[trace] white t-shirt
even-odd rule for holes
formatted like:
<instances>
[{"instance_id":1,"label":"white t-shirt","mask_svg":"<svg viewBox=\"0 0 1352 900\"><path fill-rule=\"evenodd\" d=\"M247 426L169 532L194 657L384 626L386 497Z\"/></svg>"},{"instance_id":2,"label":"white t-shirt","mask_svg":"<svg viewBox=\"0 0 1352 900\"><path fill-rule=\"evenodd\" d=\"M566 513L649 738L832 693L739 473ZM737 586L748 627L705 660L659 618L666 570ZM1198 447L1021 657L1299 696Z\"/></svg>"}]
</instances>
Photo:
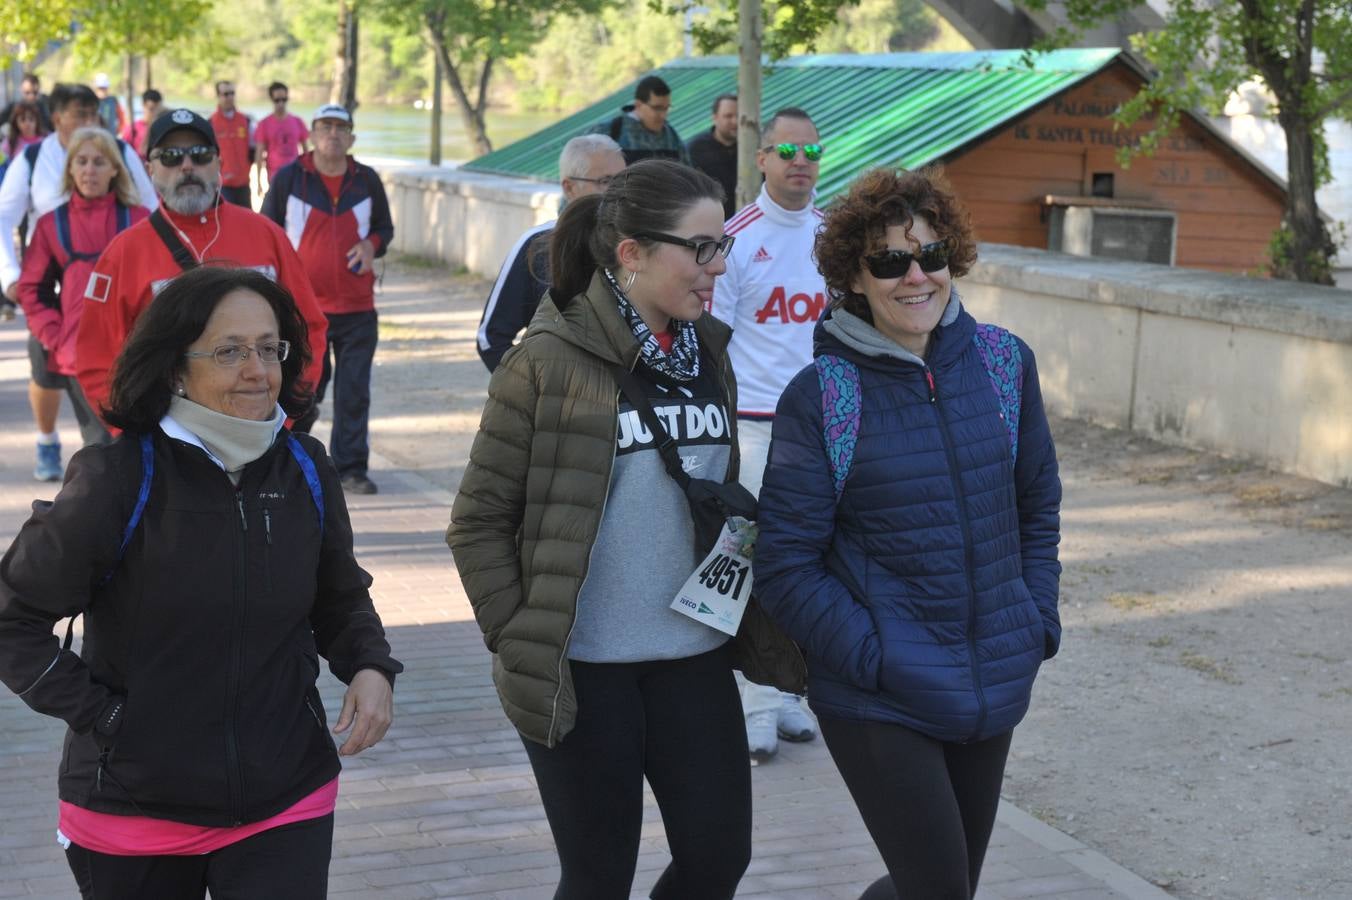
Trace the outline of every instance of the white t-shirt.
<instances>
[{"instance_id":1,"label":"white t-shirt","mask_svg":"<svg viewBox=\"0 0 1352 900\"><path fill-rule=\"evenodd\" d=\"M823 214L812 205L793 212L776 204L763 185L758 198L727 221L724 232L737 238L727 261L727 271L716 279L709 311L734 329L729 350L738 385L739 415L773 417L780 395L792 377L812 361L813 331L826 306L826 287L813 259L813 244Z\"/></svg>"}]
</instances>

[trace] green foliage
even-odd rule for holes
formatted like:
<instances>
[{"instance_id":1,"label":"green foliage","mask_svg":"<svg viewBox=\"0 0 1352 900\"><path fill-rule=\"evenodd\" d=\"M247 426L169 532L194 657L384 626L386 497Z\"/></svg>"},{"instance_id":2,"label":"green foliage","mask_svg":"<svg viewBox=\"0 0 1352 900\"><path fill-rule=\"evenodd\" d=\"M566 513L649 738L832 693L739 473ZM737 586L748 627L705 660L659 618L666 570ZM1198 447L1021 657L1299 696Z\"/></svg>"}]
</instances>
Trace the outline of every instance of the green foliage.
<instances>
[{"instance_id":1,"label":"green foliage","mask_svg":"<svg viewBox=\"0 0 1352 900\"><path fill-rule=\"evenodd\" d=\"M816 51L822 53L882 53L921 50L939 37L941 31L940 18L923 0L860 0L856 5L842 9L838 19L822 31L816 42Z\"/></svg>"},{"instance_id":2,"label":"green foliage","mask_svg":"<svg viewBox=\"0 0 1352 900\"><path fill-rule=\"evenodd\" d=\"M842 18L846 10L860 5L861 0L763 0L761 5L764 28L763 51L773 61L795 54L816 52L819 38ZM648 0L651 9L681 18L689 10L698 10L710 6L714 7L707 16L692 23L691 34L700 52L706 54L726 52L735 45L739 24L737 3L733 0L720 5L699 3L694 0Z\"/></svg>"},{"instance_id":3,"label":"green foliage","mask_svg":"<svg viewBox=\"0 0 1352 900\"><path fill-rule=\"evenodd\" d=\"M177 0L171 5L140 0L21 0L8 3L0 14L0 63L31 59L49 41L71 41L76 58L89 65L120 61L128 55L142 55L157 53L172 47L206 44L194 29L184 27L184 23L202 19L212 8L214 0Z\"/></svg>"},{"instance_id":4,"label":"green foliage","mask_svg":"<svg viewBox=\"0 0 1352 900\"><path fill-rule=\"evenodd\" d=\"M650 9L646 0L625 0L592 16L564 15L555 20L535 45L533 51L505 62L516 87L516 105L529 110L566 110L585 105L635 77L679 55L682 48L682 19Z\"/></svg>"}]
</instances>

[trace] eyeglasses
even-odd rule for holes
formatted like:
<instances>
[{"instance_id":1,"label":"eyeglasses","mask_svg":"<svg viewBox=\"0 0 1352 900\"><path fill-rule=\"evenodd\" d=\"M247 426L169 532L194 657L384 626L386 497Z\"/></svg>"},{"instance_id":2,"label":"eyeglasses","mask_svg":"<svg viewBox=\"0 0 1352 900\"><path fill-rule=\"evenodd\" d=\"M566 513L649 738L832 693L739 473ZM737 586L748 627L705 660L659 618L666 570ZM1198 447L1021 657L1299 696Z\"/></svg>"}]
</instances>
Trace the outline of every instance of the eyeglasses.
<instances>
[{"instance_id":1,"label":"eyeglasses","mask_svg":"<svg viewBox=\"0 0 1352 900\"><path fill-rule=\"evenodd\" d=\"M321 120L313 124L313 130L317 132L329 132L339 134L346 134L352 132L352 126L346 123L337 121Z\"/></svg>"},{"instance_id":2,"label":"eyeglasses","mask_svg":"<svg viewBox=\"0 0 1352 900\"><path fill-rule=\"evenodd\" d=\"M234 96L236 92L233 90L229 90L227 91L220 91L219 94L221 96Z\"/></svg>"},{"instance_id":3,"label":"eyeglasses","mask_svg":"<svg viewBox=\"0 0 1352 900\"><path fill-rule=\"evenodd\" d=\"M916 253L906 250L889 249L864 257L864 262L869 271L875 278L888 279L904 277L909 271L913 260L918 263L922 272L929 273L938 271L948 266L948 250L943 241L922 245Z\"/></svg>"},{"instance_id":4,"label":"eyeglasses","mask_svg":"<svg viewBox=\"0 0 1352 900\"><path fill-rule=\"evenodd\" d=\"M821 144L814 143L808 144L780 143L775 145L763 147L762 152L776 152L781 160L790 161L796 158L800 145L806 161L816 162L821 159L824 149Z\"/></svg>"},{"instance_id":5,"label":"eyeglasses","mask_svg":"<svg viewBox=\"0 0 1352 900\"><path fill-rule=\"evenodd\" d=\"M256 354L263 364L278 364L289 356L290 342L285 340L260 343L253 346L241 344L232 344L219 346L210 351L190 351L183 353L186 358L212 358L218 366L230 368L240 367L247 361L251 353Z\"/></svg>"},{"instance_id":6,"label":"eyeglasses","mask_svg":"<svg viewBox=\"0 0 1352 900\"><path fill-rule=\"evenodd\" d=\"M646 106L655 111L660 112L669 113L672 107L670 102L660 105L645 101L637 100L636 98L636 104Z\"/></svg>"},{"instance_id":7,"label":"eyeglasses","mask_svg":"<svg viewBox=\"0 0 1352 900\"><path fill-rule=\"evenodd\" d=\"M272 96L272 102L277 103L283 103L289 100L289 96Z\"/></svg>"},{"instance_id":8,"label":"eyeglasses","mask_svg":"<svg viewBox=\"0 0 1352 900\"><path fill-rule=\"evenodd\" d=\"M686 247L695 251L695 257L697 264L704 265L711 262L716 252L726 259L736 239L730 235L726 235L716 240L695 241L664 233L639 231L632 234L634 238L646 239Z\"/></svg>"},{"instance_id":9,"label":"eyeglasses","mask_svg":"<svg viewBox=\"0 0 1352 900\"><path fill-rule=\"evenodd\" d=\"M567 176L568 180L584 182L597 184L604 189L609 187L616 177L615 175L608 175L597 178L591 178L579 176Z\"/></svg>"},{"instance_id":10,"label":"eyeglasses","mask_svg":"<svg viewBox=\"0 0 1352 900\"><path fill-rule=\"evenodd\" d=\"M204 166L209 164L216 159L217 149L203 145L196 145L188 147L171 147L156 151L149 155L149 159L156 161L169 168L175 168L181 165L185 157L189 157L194 165Z\"/></svg>"}]
</instances>

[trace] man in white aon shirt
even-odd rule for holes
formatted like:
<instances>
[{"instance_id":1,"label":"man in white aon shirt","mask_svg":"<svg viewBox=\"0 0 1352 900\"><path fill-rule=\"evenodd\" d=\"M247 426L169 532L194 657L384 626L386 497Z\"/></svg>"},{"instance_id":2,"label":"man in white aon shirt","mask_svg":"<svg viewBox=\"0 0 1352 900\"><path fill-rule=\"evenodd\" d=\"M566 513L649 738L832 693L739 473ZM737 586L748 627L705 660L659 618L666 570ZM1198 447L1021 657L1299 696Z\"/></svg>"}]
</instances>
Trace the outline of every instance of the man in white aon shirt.
<instances>
[{"instance_id":1,"label":"man in white aon shirt","mask_svg":"<svg viewBox=\"0 0 1352 900\"><path fill-rule=\"evenodd\" d=\"M813 245L822 214L812 205L822 152L819 134L809 115L799 108L784 108L765 121L756 162L765 179L757 199L732 217L725 226L725 233L736 237L724 274L716 279L710 312L734 328L729 351L738 382L738 418L742 484L758 495L768 454L772 422L779 397L791 378L812 362L813 330L826 305L826 286L813 261ZM751 756L761 762L776 754L779 738L794 741L812 740L816 734L815 722L798 697L767 686L745 683L741 693Z\"/></svg>"}]
</instances>

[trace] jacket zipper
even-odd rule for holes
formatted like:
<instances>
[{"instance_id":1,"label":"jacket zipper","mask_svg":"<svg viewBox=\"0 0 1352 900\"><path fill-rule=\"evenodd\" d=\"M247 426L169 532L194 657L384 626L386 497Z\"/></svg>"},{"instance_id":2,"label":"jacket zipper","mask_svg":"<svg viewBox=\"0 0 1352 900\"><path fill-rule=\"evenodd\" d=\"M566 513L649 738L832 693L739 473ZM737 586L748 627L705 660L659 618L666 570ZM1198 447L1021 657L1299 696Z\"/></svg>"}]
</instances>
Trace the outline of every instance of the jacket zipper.
<instances>
[{"instance_id":1,"label":"jacket zipper","mask_svg":"<svg viewBox=\"0 0 1352 900\"><path fill-rule=\"evenodd\" d=\"M966 740L975 740L981 733L987 716L988 708L981 680L978 661L975 630L976 626L976 592L973 578L974 564L974 550L970 524L964 502L965 496L961 486L958 463L943 406L939 401L934 376L926 364L923 368L929 388L931 404L935 406L937 419L940 427L962 533L964 552L964 572L968 595L968 617L966 633L972 681L978 702L978 716L972 733Z\"/></svg>"},{"instance_id":2,"label":"jacket zipper","mask_svg":"<svg viewBox=\"0 0 1352 900\"><path fill-rule=\"evenodd\" d=\"M567 656L567 651L576 622L577 599L575 596L570 623L558 661L556 690L552 701L550 726L547 736L546 746L552 749L556 744L554 736L558 723L558 704L562 690L562 675ZM616 386L615 395L615 412L612 418L614 429L610 440L611 452L610 461L606 477L606 490L597 527L598 535L608 503L611 479L617 453L618 421L618 410L621 391ZM587 562L582 574L579 590L585 582L594 553L596 541L595 536L588 551ZM629 367L632 374L634 365Z\"/></svg>"},{"instance_id":3,"label":"jacket zipper","mask_svg":"<svg viewBox=\"0 0 1352 900\"><path fill-rule=\"evenodd\" d=\"M237 489L235 496L241 524L238 558L238 569L234 594L235 607L233 611L236 624L231 636L231 665L227 689L226 755L227 759L227 778L230 788L231 818L235 825L242 824L244 807L243 784L237 733L238 709L243 660L241 643L245 622L245 598L241 595L245 589L247 574L247 524L242 491Z\"/></svg>"}]
</instances>

